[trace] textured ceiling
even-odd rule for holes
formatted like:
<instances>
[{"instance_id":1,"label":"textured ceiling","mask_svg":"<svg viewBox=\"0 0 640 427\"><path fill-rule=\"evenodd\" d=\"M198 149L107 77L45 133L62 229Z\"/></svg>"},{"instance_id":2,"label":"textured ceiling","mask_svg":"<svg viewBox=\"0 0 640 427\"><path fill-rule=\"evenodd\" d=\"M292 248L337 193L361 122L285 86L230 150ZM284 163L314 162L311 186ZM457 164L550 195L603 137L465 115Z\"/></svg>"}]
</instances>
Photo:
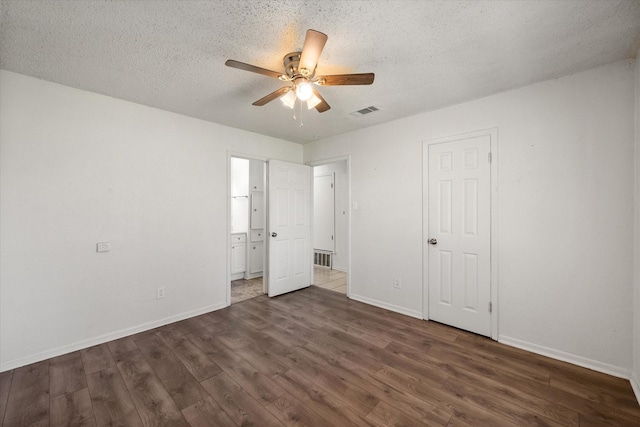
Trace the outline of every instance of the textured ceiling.
<instances>
[{"instance_id":1,"label":"textured ceiling","mask_svg":"<svg viewBox=\"0 0 640 427\"><path fill-rule=\"evenodd\" d=\"M222 124L301 143L323 138L606 64L634 56L640 46L640 1L292 1L1 1L0 6L0 68ZM276 101L259 108L250 104L283 85L278 80L223 66L229 58L281 72L283 55L301 48L307 28L326 33L329 39L320 58L316 74L375 72L376 78L372 86L323 87L319 89L332 108L327 112L305 111L292 121L292 111ZM378 112L356 118L350 112L372 105L383 109Z\"/></svg>"}]
</instances>

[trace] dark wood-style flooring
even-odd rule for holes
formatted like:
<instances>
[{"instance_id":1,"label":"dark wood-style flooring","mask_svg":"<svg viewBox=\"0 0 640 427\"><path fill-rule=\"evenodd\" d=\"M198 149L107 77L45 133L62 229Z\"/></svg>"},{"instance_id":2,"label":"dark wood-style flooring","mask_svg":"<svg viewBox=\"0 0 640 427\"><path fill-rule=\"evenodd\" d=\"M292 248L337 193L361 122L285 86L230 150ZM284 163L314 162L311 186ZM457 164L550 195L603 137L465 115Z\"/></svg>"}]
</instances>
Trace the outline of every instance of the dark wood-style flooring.
<instances>
[{"instance_id":1,"label":"dark wood-style flooring","mask_svg":"<svg viewBox=\"0 0 640 427\"><path fill-rule=\"evenodd\" d=\"M253 426L347 426L351 425L398 426L517 426L530 425L567 426L640 425L640 408L627 381L508 347L481 337L432 322L421 321L347 299L343 294L313 287L272 299L262 296L232 305L228 308L0 374L0 418L5 426Z\"/></svg>"}]
</instances>

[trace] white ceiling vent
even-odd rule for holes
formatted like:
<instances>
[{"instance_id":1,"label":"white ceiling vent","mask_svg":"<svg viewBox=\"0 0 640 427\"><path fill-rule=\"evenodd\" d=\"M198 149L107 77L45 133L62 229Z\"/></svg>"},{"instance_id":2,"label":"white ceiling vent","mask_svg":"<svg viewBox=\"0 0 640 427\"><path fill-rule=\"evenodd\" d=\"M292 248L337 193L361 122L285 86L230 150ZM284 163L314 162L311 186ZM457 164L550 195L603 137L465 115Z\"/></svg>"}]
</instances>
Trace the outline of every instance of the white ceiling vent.
<instances>
[{"instance_id":1,"label":"white ceiling vent","mask_svg":"<svg viewBox=\"0 0 640 427\"><path fill-rule=\"evenodd\" d=\"M381 109L375 106L370 106L365 108L355 111L349 114L356 116L361 116L369 114L380 110Z\"/></svg>"}]
</instances>

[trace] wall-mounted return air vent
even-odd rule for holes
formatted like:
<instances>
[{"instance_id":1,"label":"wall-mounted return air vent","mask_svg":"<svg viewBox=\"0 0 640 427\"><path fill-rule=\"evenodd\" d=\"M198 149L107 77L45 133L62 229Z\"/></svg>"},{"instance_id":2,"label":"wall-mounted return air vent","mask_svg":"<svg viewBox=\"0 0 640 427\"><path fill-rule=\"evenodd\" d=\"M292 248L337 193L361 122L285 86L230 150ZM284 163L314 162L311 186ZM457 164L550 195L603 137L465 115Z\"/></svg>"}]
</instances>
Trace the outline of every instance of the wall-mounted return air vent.
<instances>
[{"instance_id":1,"label":"wall-mounted return air vent","mask_svg":"<svg viewBox=\"0 0 640 427\"><path fill-rule=\"evenodd\" d=\"M322 251L315 251L314 254L314 264L315 266L324 267L331 269L332 267L332 254L328 252Z\"/></svg>"},{"instance_id":2,"label":"wall-mounted return air vent","mask_svg":"<svg viewBox=\"0 0 640 427\"><path fill-rule=\"evenodd\" d=\"M357 116L361 116L369 114L380 110L381 109L375 106L370 106L365 108L364 108L351 113L352 115Z\"/></svg>"}]
</instances>

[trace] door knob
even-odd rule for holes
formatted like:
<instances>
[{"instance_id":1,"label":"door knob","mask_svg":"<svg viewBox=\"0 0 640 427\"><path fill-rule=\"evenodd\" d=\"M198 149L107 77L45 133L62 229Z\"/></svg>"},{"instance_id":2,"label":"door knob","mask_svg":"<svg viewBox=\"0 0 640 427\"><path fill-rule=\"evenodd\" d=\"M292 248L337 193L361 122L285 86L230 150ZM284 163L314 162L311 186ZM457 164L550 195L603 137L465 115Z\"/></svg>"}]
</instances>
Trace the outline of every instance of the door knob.
<instances>
[{"instance_id":1,"label":"door knob","mask_svg":"<svg viewBox=\"0 0 640 427\"><path fill-rule=\"evenodd\" d=\"M272 232L271 236L273 237L277 237L277 233L276 232Z\"/></svg>"},{"instance_id":2,"label":"door knob","mask_svg":"<svg viewBox=\"0 0 640 427\"><path fill-rule=\"evenodd\" d=\"M436 238L432 238L429 240L429 244L434 245L438 244L437 243L437 239Z\"/></svg>"}]
</instances>

